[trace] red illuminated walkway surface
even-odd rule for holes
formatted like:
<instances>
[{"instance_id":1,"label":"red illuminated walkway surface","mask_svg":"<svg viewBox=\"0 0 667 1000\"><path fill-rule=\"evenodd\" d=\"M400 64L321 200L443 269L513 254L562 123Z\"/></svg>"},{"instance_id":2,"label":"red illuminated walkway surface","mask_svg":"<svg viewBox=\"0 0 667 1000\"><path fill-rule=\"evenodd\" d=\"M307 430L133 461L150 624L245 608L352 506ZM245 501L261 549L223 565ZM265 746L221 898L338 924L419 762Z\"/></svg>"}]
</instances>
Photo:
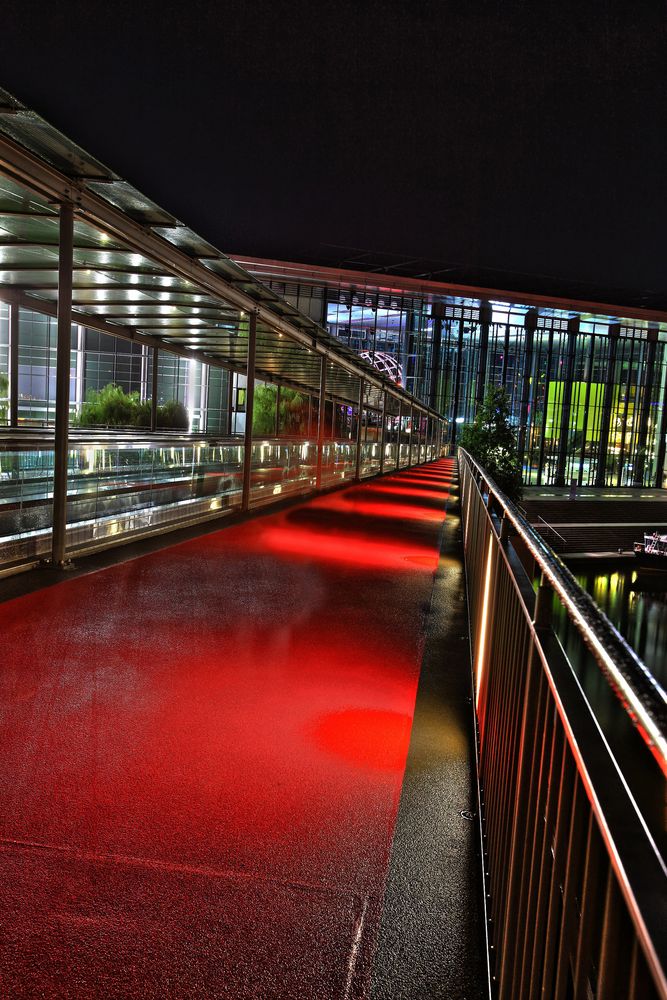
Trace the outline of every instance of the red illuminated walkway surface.
<instances>
[{"instance_id":1,"label":"red illuminated walkway surface","mask_svg":"<svg viewBox=\"0 0 667 1000\"><path fill-rule=\"evenodd\" d=\"M42 590L0 605L3 640L0 753L1 798L0 995L4 997L139 998L349 998L366 996L409 740L428 607L453 464L447 460L339 492Z\"/></svg>"}]
</instances>

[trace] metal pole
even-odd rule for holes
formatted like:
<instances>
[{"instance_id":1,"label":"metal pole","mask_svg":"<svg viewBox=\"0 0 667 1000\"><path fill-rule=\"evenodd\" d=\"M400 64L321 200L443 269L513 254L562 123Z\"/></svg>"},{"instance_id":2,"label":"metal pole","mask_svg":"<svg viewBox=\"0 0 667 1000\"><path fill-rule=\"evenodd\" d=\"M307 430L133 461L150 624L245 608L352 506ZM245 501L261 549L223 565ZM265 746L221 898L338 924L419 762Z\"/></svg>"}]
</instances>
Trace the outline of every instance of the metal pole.
<instances>
[{"instance_id":1,"label":"metal pole","mask_svg":"<svg viewBox=\"0 0 667 1000\"><path fill-rule=\"evenodd\" d=\"M226 405L227 415L227 421L226 425L227 429L227 436L232 436L233 426L232 427L233 411L233 394L235 374L231 370L227 370L227 377Z\"/></svg>"},{"instance_id":2,"label":"metal pole","mask_svg":"<svg viewBox=\"0 0 667 1000\"><path fill-rule=\"evenodd\" d=\"M150 426L151 432L155 432L157 425L158 374L159 349L155 347L152 352L152 366L151 397Z\"/></svg>"},{"instance_id":3,"label":"metal pole","mask_svg":"<svg viewBox=\"0 0 667 1000\"><path fill-rule=\"evenodd\" d=\"M538 314L536 310L530 309L524 317L525 341L524 363L522 375L522 388L518 442L518 453L520 462L523 469L526 443L529 409L530 388L533 360L534 335L537 328Z\"/></svg>"},{"instance_id":4,"label":"metal pole","mask_svg":"<svg viewBox=\"0 0 667 1000\"><path fill-rule=\"evenodd\" d=\"M413 433L414 427L414 408L412 404L410 406L410 427L409 436L408 459L408 468L412 466Z\"/></svg>"},{"instance_id":5,"label":"metal pole","mask_svg":"<svg viewBox=\"0 0 667 1000\"><path fill-rule=\"evenodd\" d=\"M566 486L565 478L567 458L572 396L577 339L579 332L579 317L573 317L568 322L566 357L563 384L557 463L555 485L560 486Z\"/></svg>"},{"instance_id":6,"label":"metal pole","mask_svg":"<svg viewBox=\"0 0 667 1000\"><path fill-rule=\"evenodd\" d=\"M276 403L275 426L275 435L276 439L279 435L280 429L280 422L279 418L280 408L281 391L281 387L278 383L276 394Z\"/></svg>"},{"instance_id":7,"label":"metal pole","mask_svg":"<svg viewBox=\"0 0 667 1000\"><path fill-rule=\"evenodd\" d=\"M357 432L356 437L357 447L355 467L355 481L360 481L361 458L362 444L362 425L364 394L365 381L360 378L359 397Z\"/></svg>"},{"instance_id":8,"label":"metal pole","mask_svg":"<svg viewBox=\"0 0 667 1000\"><path fill-rule=\"evenodd\" d=\"M52 565L57 569L66 565L67 480L68 462L69 396L70 369L73 244L73 207L71 203L60 204L57 321L56 383L53 507L52 549Z\"/></svg>"},{"instance_id":9,"label":"metal pole","mask_svg":"<svg viewBox=\"0 0 667 1000\"><path fill-rule=\"evenodd\" d=\"M325 421L326 399L326 357L322 355L321 362L319 403L318 424L317 455L316 480L316 488L318 491L321 487Z\"/></svg>"},{"instance_id":10,"label":"metal pole","mask_svg":"<svg viewBox=\"0 0 667 1000\"><path fill-rule=\"evenodd\" d=\"M620 324L612 324L609 328L609 350L602 410L602 421L599 439L598 458L594 483L595 487L604 487L606 478L606 469L608 453L614 390L614 381L618 343L620 335Z\"/></svg>"},{"instance_id":11,"label":"metal pole","mask_svg":"<svg viewBox=\"0 0 667 1000\"><path fill-rule=\"evenodd\" d=\"M9 425L15 429L18 425L19 379L19 306L15 304L9 304L9 377L10 381L9 390Z\"/></svg>"},{"instance_id":12,"label":"metal pole","mask_svg":"<svg viewBox=\"0 0 667 1000\"><path fill-rule=\"evenodd\" d=\"M397 472L400 468L401 441L402 429L402 399L399 398L399 404L396 447L396 462L395 467Z\"/></svg>"},{"instance_id":13,"label":"metal pole","mask_svg":"<svg viewBox=\"0 0 667 1000\"><path fill-rule=\"evenodd\" d=\"M257 313L253 312L249 315L248 334L247 365L245 407L245 421L242 496L241 509L246 512L249 508L252 465L252 433L254 402L256 339Z\"/></svg>"},{"instance_id":14,"label":"metal pole","mask_svg":"<svg viewBox=\"0 0 667 1000\"><path fill-rule=\"evenodd\" d=\"M437 404L437 391L440 372L440 360L442 336L442 328L444 312L444 302L433 303L431 314L433 321L433 333L431 367L431 373L429 395L429 403L431 407L436 408Z\"/></svg>"},{"instance_id":15,"label":"metal pole","mask_svg":"<svg viewBox=\"0 0 667 1000\"><path fill-rule=\"evenodd\" d=\"M658 340L658 329L650 328L647 333L648 338L646 359L644 367L644 383L636 456L633 465L634 469L633 486L643 486L646 461L646 450L648 435L648 423L650 414L653 389L656 357Z\"/></svg>"},{"instance_id":16,"label":"metal pole","mask_svg":"<svg viewBox=\"0 0 667 1000\"><path fill-rule=\"evenodd\" d=\"M382 394L382 420L381 427L380 450L380 475L384 474L385 445L386 439L386 425L387 403L387 393L385 389Z\"/></svg>"},{"instance_id":17,"label":"metal pole","mask_svg":"<svg viewBox=\"0 0 667 1000\"><path fill-rule=\"evenodd\" d=\"M463 320L459 320L458 350L456 358L453 409L451 432L451 442L453 450L455 451L456 442L457 422L461 380L463 360L464 330Z\"/></svg>"},{"instance_id":18,"label":"metal pole","mask_svg":"<svg viewBox=\"0 0 667 1000\"><path fill-rule=\"evenodd\" d=\"M480 342L478 360L478 366L476 392L476 406L481 405L484 399L487 369L488 352L489 330L492 318L492 308L489 302L484 302L480 304Z\"/></svg>"}]
</instances>

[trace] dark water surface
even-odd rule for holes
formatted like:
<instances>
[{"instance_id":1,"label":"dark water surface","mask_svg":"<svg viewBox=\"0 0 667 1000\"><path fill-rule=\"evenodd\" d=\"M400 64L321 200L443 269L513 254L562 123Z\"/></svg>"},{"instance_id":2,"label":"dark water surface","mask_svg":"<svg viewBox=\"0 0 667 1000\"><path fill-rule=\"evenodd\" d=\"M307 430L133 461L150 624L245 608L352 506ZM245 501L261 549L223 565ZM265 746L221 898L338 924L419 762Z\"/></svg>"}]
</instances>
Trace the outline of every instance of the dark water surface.
<instances>
[{"instance_id":1,"label":"dark water surface","mask_svg":"<svg viewBox=\"0 0 667 1000\"><path fill-rule=\"evenodd\" d=\"M634 570L625 570L621 572L589 573L577 573L576 577L581 586L589 592L598 606L621 633L663 687L667 687L667 575Z\"/></svg>"}]
</instances>

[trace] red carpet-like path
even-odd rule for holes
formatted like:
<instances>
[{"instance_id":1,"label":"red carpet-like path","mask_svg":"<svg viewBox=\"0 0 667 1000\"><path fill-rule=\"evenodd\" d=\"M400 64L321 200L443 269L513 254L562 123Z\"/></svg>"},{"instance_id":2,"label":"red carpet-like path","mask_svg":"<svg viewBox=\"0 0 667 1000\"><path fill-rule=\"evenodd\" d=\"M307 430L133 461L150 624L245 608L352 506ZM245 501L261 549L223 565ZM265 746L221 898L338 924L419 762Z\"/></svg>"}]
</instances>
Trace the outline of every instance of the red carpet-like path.
<instances>
[{"instance_id":1,"label":"red carpet-like path","mask_svg":"<svg viewBox=\"0 0 667 1000\"><path fill-rule=\"evenodd\" d=\"M0 996L4 998L232 998L236 1000L342 1000L366 995L408 745L428 607L452 469L451 459L322 497L0 604L4 651L0 677Z\"/></svg>"}]
</instances>

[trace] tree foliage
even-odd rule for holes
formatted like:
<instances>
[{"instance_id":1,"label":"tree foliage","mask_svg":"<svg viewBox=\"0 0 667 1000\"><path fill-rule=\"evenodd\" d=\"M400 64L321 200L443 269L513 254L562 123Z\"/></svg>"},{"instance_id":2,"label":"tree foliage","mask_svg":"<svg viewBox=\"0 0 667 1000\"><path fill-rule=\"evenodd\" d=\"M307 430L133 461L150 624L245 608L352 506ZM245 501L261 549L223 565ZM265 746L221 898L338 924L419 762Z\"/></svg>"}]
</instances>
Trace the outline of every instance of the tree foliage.
<instances>
[{"instance_id":1,"label":"tree foliage","mask_svg":"<svg viewBox=\"0 0 667 1000\"><path fill-rule=\"evenodd\" d=\"M518 455L516 437L510 422L510 399L505 389L491 386L488 390L484 401L477 411L473 423L465 426L459 439L460 446L469 452L511 500L517 501L521 499L522 491L522 481L520 460Z\"/></svg>"},{"instance_id":2,"label":"tree foliage","mask_svg":"<svg viewBox=\"0 0 667 1000\"><path fill-rule=\"evenodd\" d=\"M279 430L280 434L295 435L307 432L308 414L308 396L286 387L281 387L279 401ZM278 403L278 393L276 384L256 382L254 393L253 414L253 435L274 437L276 426L276 407Z\"/></svg>"},{"instance_id":3,"label":"tree foliage","mask_svg":"<svg viewBox=\"0 0 667 1000\"><path fill-rule=\"evenodd\" d=\"M72 419L72 425L84 427L93 426L150 427L151 405L150 401L141 401L138 392L127 393L118 385L111 383L98 390L90 390L79 414ZM157 407L157 427L163 429L189 430L189 416L182 403L173 400Z\"/></svg>"}]
</instances>

